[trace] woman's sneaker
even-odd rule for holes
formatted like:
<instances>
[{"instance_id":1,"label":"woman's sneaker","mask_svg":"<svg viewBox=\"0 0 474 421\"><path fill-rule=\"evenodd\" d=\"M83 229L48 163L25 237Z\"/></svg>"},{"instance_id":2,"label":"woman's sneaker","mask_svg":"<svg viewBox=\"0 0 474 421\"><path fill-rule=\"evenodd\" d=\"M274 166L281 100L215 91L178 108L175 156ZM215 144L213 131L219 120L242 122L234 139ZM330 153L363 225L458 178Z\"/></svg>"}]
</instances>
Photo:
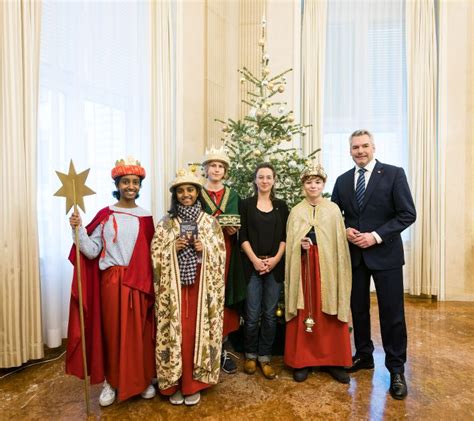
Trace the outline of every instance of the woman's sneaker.
<instances>
[{"instance_id":1,"label":"woman's sneaker","mask_svg":"<svg viewBox=\"0 0 474 421\"><path fill-rule=\"evenodd\" d=\"M100 406L105 407L110 405L114 403L116 395L115 391L107 381L104 381L103 388L101 393L99 399Z\"/></svg>"},{"instance_id":2,"label":"woman's sneaker","mask_svg":"<svg viewBox=\"0 0 474 421\"><path fill-rule=\"evenodd\" d=\"M184 398L181 391L179 390L169 397L169 399L170 403L174 405L180 405L184 403Z\"/></svg>"},{"instance_id":3,"label":"woman's sneaker","mask_svg":"<svg viewBox=\"0 0 474 421\"><path fill-rule=\"evenodd\" d=\"M197 393L190 395L186 396L184 399L184 401L185 405L189 406L196 405L200 400L200 392L197 392Z\"/></svg>"},{"instance_id":4,"label":"woman's sneaker","mask_svg":"<svg viewBox=\"0 0 474 421\"><path fill-rule=\"evenodd\" d=\"M154 386L152 385L154 384L150 384L141 394L141 397L144 399L151 399L156 396L156 391Z\"/></svg>"}]
</instances>

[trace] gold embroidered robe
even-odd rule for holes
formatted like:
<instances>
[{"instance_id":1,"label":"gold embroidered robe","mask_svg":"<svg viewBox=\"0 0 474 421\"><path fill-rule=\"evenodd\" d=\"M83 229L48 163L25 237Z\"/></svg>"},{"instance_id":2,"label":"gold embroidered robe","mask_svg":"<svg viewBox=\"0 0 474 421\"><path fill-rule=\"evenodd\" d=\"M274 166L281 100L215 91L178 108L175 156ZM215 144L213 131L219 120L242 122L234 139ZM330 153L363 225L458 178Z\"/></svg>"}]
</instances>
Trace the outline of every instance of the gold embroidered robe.
<instances>
[{"instance_id":1,"label":"gold embroidered robe","mask_svg":"<svg viewBox=\"0 0 474 421\"><path fill-rule=\"evenodd\" d=\"M297 315L298 309L304 309L304 303L303 286L301 278L301 239L314 227L318 246L321 281L322 311L327 314L334 315L342 322L348 322L350 311L350 298L352 279L351 263L344 223L339 207L335 204L326 199L314 208L305 199L294 207L290 213L287 224L286 256L285 273L285 317L287 322Z\"/></svg>"},{"instance_id":2,"label":"gold embroidered robe","mask_svg":"<svg viewBox=\"0 0 474 421\"><path fill-rule=\"evenodd\" d=\"M175 241L180 233L179 219L166 216L158 223L151 245L151 256L153 261L157 325L155 354L159 389L163 390L177 384L182 375L181 343L182 339L181 318L181 283ZM219 378L221 350L222 344L223 315L225 292L224 276L225 266L225 245L222 231L216 219L202 212L197 219L199 238L203 245L197 312L193 378L206 384L216 384Z\"/></svg>"}]
</instances>

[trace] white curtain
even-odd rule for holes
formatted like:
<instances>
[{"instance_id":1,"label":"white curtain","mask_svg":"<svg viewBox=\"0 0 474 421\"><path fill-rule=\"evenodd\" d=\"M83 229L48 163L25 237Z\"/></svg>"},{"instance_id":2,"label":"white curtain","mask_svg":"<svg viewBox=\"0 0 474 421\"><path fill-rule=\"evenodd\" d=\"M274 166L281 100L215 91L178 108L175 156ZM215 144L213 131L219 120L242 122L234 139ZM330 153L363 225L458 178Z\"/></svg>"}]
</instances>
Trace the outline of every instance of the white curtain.
<instances>
[{"instance_id":1,"label":"white curtain","mask_svg":"<svg viewBox=\"0 0 474 421\"><path fill-rule=\"evenodd\" d=\"M349 154L348 136L356 129L367 129L374 134L376 147L376 156L380 161L403 167L407 170L406 101L406 78L404 36L404 14L405 2L398 0L356 0L350 1L332 0L328 2L327 25L326 64L325 78L323 134L323 163L329 175L327 186L328 192L332 190L336 177L354 165Z\"/></svg>"},{"instance_id":2,"label":"white curtain","mask_svg":"<svg viewBox=\"0 0 474 421\"><path fill-rule=\"evenodd\" d=\"M45 1L43 6L38 133L38 223L40 238L40 261L44 339L49 347L60 346L62 337L66 337L72 267L67 260L72 238L63 198L53 197L53 193L61 186L54 170L67 172L70 158L74 160L77 172L91 167L87 184L98 194L84 198L87 214L82 216L84 224L90 221L99 209L115 202L111 194L115 187L109 173L117 159L132 155L139 159L149 174L144 181L138 204L149 210L151 205L150 112L150 67L149 4L145 2L71 2Z\"/></svg>"},{"instance_id":3,"label":"white curtain","mask_svg":"<svg viewBox=\"0 0 474 421\"><path fill-rule=\"evenodd\" d=\"M151 38L151 151L153 166L151 174L152 192L152 211L157 218L161 217L169 207L170 201L170 195L168 187L175 176L178 165L179 167L177 149L182 144L178 141L180 130L177 115L180 105L179 96L177 92L179 80L179 76L177 71L179 58L178 43L177 18L181 13L181 6L172 0L164 0L151 2L151 18L150 22Z\"/></svg>"},{"instance_id":4,"label":"white curtain","mask_svg":"<svg viewBox=\"0 0 474 421\"><path fill-rule=\"evenodd\" d=\"M307 130L307 134L303 139L303 152L307 154L321 147L323 134L323 109L325 69L327 15L327 0L305 0L303 8L302 41L302 46L301 59L302 63L301 74L301 112L303 124L310 124L312 127ZM322 154L318 154L318 159Z\"/></svg>"},{"instance_id":5,"label":"white curtain","mask_svg":"<svg viewBox=\"0 0 474 421\"><path fill-rule=\"evenodd\" d=\"M328 173L327 192L331 193L337 176L351 168L354 164L349 153L349 136L355 129L367 129L374 134L376 149L376 158L382 162L403 167L410 177L408 162L406 91L405 26L405 1L397 0L330 0L328 4L323 129L323 165ZM410 252L410 228L401 235L404 241L406 262L404 269L407 275L411 267ZM409 284L408 276L405 276L405 285Z\"/></svg>"},{"instance_id":6,"label":"white curtain","mask_svg":"<svg viewBox=\"0 0 474 421\"><path fill-rule=\"evenodd\" d=\"M410 147L410 164L413 195L417 210L417 221L412 230L412 246L410 250L410 260L417 263L410 266L409 289L410 293L416 295L424 294L431 295L438 295L440 267L439 220L439 203L438 196L436 126L437 122L436 112L437 78L437 52L435 6L435 0L412 0L406 3L406 23L408 106L408 136Z\"/></svg>"},{"instance_id":7,"label":"white curtain","mask_svg":"<svg viewBox=\"0 0 474 421\"><path fill-rule=\"evenodd\" d=\"M38 235L35 210L37 205L35 191L37 106L38 94L39 48L41 16L41 1L0 1L0 160L1 170L0 193L2 198L0 206L0 242L2 249L0 256L0 368L18 366L30 359L37 359L43 357L43 345L41 327L41 310L38 259Z\"/></svg>"}]
</instances>

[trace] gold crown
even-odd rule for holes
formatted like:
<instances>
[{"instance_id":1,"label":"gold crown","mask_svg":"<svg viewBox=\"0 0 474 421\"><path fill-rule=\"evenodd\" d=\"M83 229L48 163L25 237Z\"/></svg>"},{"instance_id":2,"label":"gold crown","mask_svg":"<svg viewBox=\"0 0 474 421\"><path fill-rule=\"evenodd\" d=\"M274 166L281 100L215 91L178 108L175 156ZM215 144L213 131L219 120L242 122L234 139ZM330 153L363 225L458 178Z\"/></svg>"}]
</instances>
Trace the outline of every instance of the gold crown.
<instances>
[{"instance_id":1,"label":"gold crown","mask_svg":"<svg viewBox=\"0 0 474 421\"><path fill-rule=\"evenodd\" d=\"M320 178L325 182L327 178L327 174L325 173L324 169L320 164L315 161L312 161L302 172L300 178L301 181L304 182L304 180L312 176L315 176Z\"/></svg>"},{"instance_id":2,"label":"gold crown","mask_svg":"<svg viewBox=\"0 0 474 421\"><path fill-rule=\"evenodd\" d=\"M230 165L230 161L222 145L220 148L216 148L213 146L209 149L206 148L205 154L203 158L202 166L204 166L209 162L214 161L218 161L224 163L228 168Z\"/></svg>"},{"instance_id":3,"label":"gold crown","mask_svg":"<svg viewBox=\"0 0 474 421\"><path fill-rule=\"evenodd\" d=\"M176 177L172 183L169 190L172 192L178 185L185 184L192 184L200 188L202 187L202 178L199 173L199 167L193 164L189 165L187 169L179 169L176 174Z\"/></svg>"},{"instance_id":4,"label":"gold crown","mask_svg":"<svg viewBox=\"0 0 474 421\"><path fill-rule=\"evenodd\" d=\"M145 169L141 165L140 161L129 155L126 159L120 159L115 162L115 167L111 171L111 175L113 179L120 176L129 175L136 175L144 179L146 175Z\"/></svg>"}]
</instances>

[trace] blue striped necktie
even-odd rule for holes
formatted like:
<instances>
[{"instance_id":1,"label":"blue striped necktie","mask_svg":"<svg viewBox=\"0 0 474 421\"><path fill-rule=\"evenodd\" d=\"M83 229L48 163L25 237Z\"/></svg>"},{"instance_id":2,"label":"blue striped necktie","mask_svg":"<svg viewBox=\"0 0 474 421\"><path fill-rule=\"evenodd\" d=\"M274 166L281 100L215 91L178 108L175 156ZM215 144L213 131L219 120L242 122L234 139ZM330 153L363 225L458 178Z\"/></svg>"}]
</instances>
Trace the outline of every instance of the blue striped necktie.
<instances>
[{"instance_id":1,"label":"blue striped necktie","mask_svg":"<svg viewBox=\"0 0 474 421\"><path fill-rule=\"evenodd\" d=\"M357 180L355 192L357 202L359 205L359 209L360 207L361 209L365 194L365 174L363 174L367 171L365 168L361 168L358 170L359 176Z\"/></svg>"}]
</instances>

